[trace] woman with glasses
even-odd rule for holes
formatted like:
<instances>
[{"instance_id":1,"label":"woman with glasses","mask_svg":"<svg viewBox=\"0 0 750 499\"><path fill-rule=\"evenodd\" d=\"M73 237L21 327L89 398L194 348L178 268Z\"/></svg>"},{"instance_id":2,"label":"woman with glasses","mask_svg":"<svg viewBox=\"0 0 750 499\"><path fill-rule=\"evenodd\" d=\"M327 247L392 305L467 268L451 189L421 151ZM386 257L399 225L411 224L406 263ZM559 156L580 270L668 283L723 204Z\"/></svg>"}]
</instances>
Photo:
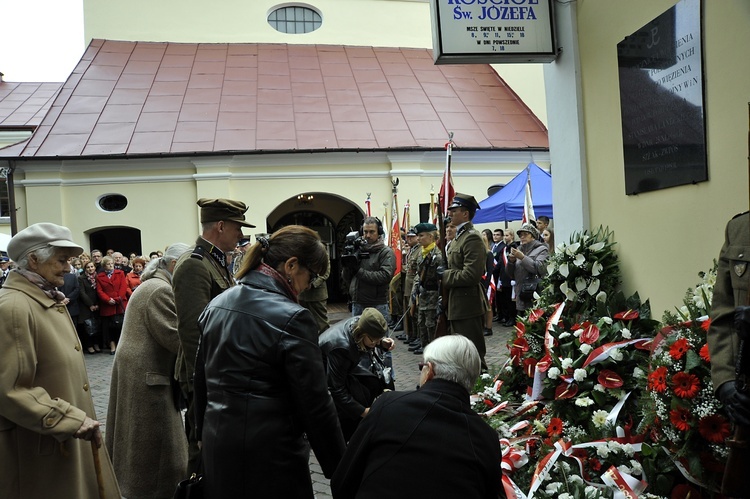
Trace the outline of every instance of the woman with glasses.
<instances>
[{"instance_id":1,"label":"woman with glasses","mask_svg":"<svg viewBox=\"0 0 750 499\"><path fill-rule=\"evenodd\" d=\"M325 271L328 255L318 233L305 227L293 225L282 228L269 238L261 237L247 252L237 276L238 284L212 300L198 320L202 333L195 368L195 394L197 435L201 443L206 497L257 498L293 497L314 498L308 462L311 446L326 477L331 477L344 451L344 443L333 402L328 390L321 352L318 346L318 327L312 314L297 303L297 294L308 288L317 275Z\"/></svg>"}]
</instances>

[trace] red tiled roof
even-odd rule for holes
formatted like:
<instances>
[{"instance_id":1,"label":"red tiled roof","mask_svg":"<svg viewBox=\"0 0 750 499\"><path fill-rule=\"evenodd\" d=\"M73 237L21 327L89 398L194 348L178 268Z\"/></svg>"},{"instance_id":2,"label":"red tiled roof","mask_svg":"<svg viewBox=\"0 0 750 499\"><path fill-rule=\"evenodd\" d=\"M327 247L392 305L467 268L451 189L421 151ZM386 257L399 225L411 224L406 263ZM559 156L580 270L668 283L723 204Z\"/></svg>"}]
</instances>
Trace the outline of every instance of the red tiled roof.
<instances>
[{"instance_id":1,"label":"red tiled roof","mask_svg":"<svg viewBox=\"0 0 750 499\"><path fill-rule=\"evenodd\" d=\"M61 91L49 113L19 156L24 157L61 157L270 151L423 148L442 148L451 130L458 147L478 149L548 148L547 129L489 65L435 66L430 50L316 45L253 44L195 44L132 42L93 40Z\"/></svg>"},{"instance_id":2,"label":"red tiled roof","mask_svg":"<svg viewBox=\"0 0 750 499\"><path fill-rule=\"evenodd\" d=\"M13 128L33 126L39 125L51 106L55 96L61 87L63 83L24 83L0 81L0 130L4 128Z\"/></svg>"}]
</instances>

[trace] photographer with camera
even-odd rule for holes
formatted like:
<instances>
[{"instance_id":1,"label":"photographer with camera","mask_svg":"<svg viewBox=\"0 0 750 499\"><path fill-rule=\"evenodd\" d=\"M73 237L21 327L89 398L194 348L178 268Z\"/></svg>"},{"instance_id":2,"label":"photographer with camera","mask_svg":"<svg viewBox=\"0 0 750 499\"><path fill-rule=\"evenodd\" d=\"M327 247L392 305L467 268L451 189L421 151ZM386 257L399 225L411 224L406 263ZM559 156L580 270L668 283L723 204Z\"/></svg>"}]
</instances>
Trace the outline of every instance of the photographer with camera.
<instances>
[{"instance_id":1,"label":"photographer with camera","mask_svg":"<svg viewBox=\"0 0 750 499\"><path fill-rule=\"evenodd\" d=\"M370 307L377 309L388 322L388 288L395 270L395 256L393 250L385 244L382 224L377 217L366 217L363 223L360 237L350 240L351 234L347 236L342 262L344 266L344 279L349 282L349 291L352 307L352 316L360 316L365 308Z\"/></svg>"}]
</instances>

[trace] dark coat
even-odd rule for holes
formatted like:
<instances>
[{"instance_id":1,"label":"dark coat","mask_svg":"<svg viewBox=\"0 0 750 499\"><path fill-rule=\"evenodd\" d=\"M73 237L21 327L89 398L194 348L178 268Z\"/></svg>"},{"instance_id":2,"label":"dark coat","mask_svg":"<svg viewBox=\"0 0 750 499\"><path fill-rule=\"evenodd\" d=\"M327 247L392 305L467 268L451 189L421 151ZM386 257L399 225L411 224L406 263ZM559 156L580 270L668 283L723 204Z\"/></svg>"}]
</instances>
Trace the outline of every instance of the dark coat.
<instances>
[{"instance_id":1,"label":"dark coat","mask_svg":"<svg viewBox=\"0 0 750 499\"><path fill-rule=\"evenodd\" d=\"M92 312L90 308L92 306L99 306L99 301L97 291L92 286L86 275L80 274L78 277L80 293L79 294L79 310L78 323L81 324L87 319L93 316L98 317L100 316L98 310Z\"/></svg>"},{"instance_id":2,"label":"dark coat","mask_svg":"<svg viewBox=\"0 0 750 499\"><path fill-rule=\"evenodd\" d=\"M80 289L78 279L78 274L74 272L64 274L64 284L58 289L69 299L69 303L66 305L69 313L76 321L79 314L79 299Z\"/></svg>"},{"instance_id":3,"label":"dark coat","mask_svg":"<svg viewBox=\"0 0 750 499\"><path fill-rule=\"evenodd\" d=\"M387 392L378 398L350 441L345 454L330 484L334 499L379 499L395 497L458 498L464 499L505 497L502 484L501 451L497 433L470 409L468 392L458 384L440 379L432 379L417 391L399 392Z\"/></svg>"},{"instance_id":4,"label":"dark coat","mask_svg":"<svg viewBox=\"0 0 750 499\"><path fill-rule=\"evenodd\" d=\"M367 307L373 307L387 303L389 286L394 274L396 267L395 255L393 249L388 246L380 246L376 244L369 251L369 257L362 259L356 271L351 277L349 292L352 302ZM349 278L348 268L345 272L345 279Z\"/></svg>"},{"instance_id":5,"label":"dark coat","mask_svg":"<svg viewBox=\"0 0 750 499\"><path fill-rule=\"evenodd\" d=\"M198 320L202 332L196 363L194 386L198 440L202 440L204 476L209 498L314 498L308 464L310 444L325 475L332 475L344 451L344 443L333 402L328 392L321 352L318 346L318 328L311 313L296 303L291 293L275 278L254 269L238 281L237 285L212 300Z\"/></svg>"}]
</instances>

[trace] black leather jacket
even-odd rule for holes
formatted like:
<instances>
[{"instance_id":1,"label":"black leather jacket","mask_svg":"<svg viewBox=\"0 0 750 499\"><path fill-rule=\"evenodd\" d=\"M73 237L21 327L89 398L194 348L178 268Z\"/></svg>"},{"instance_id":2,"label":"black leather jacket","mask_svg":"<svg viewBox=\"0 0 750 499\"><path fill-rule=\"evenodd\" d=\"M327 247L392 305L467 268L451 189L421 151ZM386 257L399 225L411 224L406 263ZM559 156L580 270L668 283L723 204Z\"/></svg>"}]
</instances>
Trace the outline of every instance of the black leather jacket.
<instances>
[{"instance_id":1,"label":"black leather jacket","mask_svg":"<svg viewBox=\"0 0 750 499\"><path fill-rule=\"evenodd\" d=\"M196 361L195 384L196 417L198 438L203 441L205 477L210 497L244 497L252 491L254 497L312 497L308 465L309 452L303 434L307 436L325 475L330 478L344 451L344 443L333 402L328 392L322 357L317 341L317 325L311 313L296 303L296 299L274 278L258 271L250 271L239 283L212 300L199 319L201 340Z\"/></svg>"}]
</instances>

